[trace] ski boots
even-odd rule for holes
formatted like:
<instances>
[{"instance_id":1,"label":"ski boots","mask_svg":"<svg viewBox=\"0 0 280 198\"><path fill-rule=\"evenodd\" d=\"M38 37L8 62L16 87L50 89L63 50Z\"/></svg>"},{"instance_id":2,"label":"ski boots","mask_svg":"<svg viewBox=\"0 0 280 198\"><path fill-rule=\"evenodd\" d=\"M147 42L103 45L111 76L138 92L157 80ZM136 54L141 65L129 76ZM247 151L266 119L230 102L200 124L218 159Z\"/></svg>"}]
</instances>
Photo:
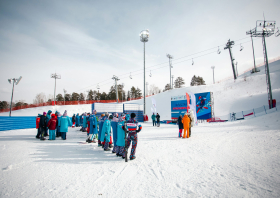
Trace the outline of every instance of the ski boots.
<instances>
[{"instance_id":1,"label":"ski boots","mask_svg":"<svg viewBox=\"0 0 280 198\"><path fill-rule=\"evenodd\" d=\"M104 151L111 151L111 149L107 148L108 149L104 149Z\"/></svg>"},{"instance_id":2,"label":"ski boots","mask_svg":"<svg viewBox=\"0 0 280 198\"><path fill-rule=\"evenodd\" d=\"M133 160L137 157L130 157L130 160Z\"/></svg>"}]
</instances>

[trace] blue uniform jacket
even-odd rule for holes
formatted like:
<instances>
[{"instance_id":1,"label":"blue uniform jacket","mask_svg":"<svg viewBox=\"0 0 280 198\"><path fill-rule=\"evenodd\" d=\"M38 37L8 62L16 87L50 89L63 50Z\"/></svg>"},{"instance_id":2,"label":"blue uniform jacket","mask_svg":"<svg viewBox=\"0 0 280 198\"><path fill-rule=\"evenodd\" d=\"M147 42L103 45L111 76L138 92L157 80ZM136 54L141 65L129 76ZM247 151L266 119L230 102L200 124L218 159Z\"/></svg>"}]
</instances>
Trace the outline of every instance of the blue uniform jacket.
<instances>
[{"instance_id":1,"label":"blue uniform jacket","mask_svg":"<svg viewBox=\"0 0 280 198\"><path fill-rule=\"evenodd\" d=\"M60 127L60 132L68 132L68 127L73 125L72 124L72 123L69 117L67 116L62 116L59 120L58 124Z\"/></svg>"},{"instance_id":2,"label":"blue uniform jacket","mask_svg":"<svg viewBox=\"0 0 280 198\"><path fill-rule=\"evenodd\" d=\"M106 142L110 142L111 128L111 121L108 119L106 119L103 124L101 134L101 135L100 139L103 143L105 139ZM107 136L104 135L107 134Z\"/></svg>"},{"instance_id":3,"label":"blue uniform jacket","mask_svg":"<svg viewBox=\"0 0 280 198\"><path fill-rule=\"evenodd\" d=\"M117 128L117 139L116 144L117 146L121 146L124 147L125 145L125 132L122 128L123 125L124 127L124 121L120 122L119 121Z\"/></svg>"},{"instance_id":4,"label":"blue uniform jacket","mask_svg":"<svg viewBox=\"0 0 280 198\"><path fill-rule=\"evenodd\" d=\"M83 117L83 127L86 128L87 126L87 119L85 115Z\"/></svg>"},{"instance_id":5,"label":"blue uniform jacket","mask_svg":"<svg viewBox=\"0 0 280 198\"><path fill-rule=\"evenodd\" d=\"M95 115L91 115L89 118L90 124L90 129L89 134L97 134L98 133L97 130L97 120ZM93 128L93 125L95 125L95 128Z\"/></svg>"}]
</instances>

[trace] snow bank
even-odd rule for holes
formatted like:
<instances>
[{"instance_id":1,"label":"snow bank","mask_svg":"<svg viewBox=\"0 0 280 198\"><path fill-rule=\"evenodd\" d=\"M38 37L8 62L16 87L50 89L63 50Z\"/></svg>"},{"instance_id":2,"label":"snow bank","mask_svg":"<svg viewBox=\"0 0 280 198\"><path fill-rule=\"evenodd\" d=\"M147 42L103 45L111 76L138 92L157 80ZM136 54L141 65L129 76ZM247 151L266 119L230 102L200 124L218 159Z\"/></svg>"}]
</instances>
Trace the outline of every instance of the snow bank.
<instances>
[{"instance_id":1,"label":"snow bank","mask_svg":"<svg viewBox=\"0 0 280 198\"><path fill-rule=\"evenodd\" d=\"M59 139L52 141L42 141L35 139L36 129L0 132L0 164L1 168L0 175L0 197L132 197L136 198L141 197L279 197L280 191L280 113L276 112L252 119L227 123L200 124L192 129L192 136L188 139L178 138L178 127L174 125L161 125L161 127L154 127L150 124L143 124L143 129L138 136L138 143L135 160L126 163L120 158L110 152L105 152L95 144L83 144L77 143L86 139L86 134L70 127L66 141Z\"/></svg>"}]
</instances>

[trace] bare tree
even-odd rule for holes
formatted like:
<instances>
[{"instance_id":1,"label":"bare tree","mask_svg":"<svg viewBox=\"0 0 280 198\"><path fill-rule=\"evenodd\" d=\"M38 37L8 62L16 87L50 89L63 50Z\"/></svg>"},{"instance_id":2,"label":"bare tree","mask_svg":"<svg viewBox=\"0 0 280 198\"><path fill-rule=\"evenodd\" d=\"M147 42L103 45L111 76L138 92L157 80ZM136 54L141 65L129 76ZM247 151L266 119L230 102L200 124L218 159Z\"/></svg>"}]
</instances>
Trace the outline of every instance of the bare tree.
<instances>
[{"instance_id":1,"label":"bare tree","mask_svg":"<svg viewBox=\"0 0 280 198\"><path fill-rule=\"evenodd\" d=\"M152 95L160 93L161 91L158 87L153 84L151 84L149 90L149 95Z\"/></svg>"},{"instance_id":2,"label":"bare tree","mask_svg":"<svg viewBox=\"0 0 280 198\"><path fill-rule=\"evenodd\" d=\"M34 104L37 104L46 102L46 96L43 92L38 94L37 94L34 100L33 101Z\"/></svg>"}]
</instances>

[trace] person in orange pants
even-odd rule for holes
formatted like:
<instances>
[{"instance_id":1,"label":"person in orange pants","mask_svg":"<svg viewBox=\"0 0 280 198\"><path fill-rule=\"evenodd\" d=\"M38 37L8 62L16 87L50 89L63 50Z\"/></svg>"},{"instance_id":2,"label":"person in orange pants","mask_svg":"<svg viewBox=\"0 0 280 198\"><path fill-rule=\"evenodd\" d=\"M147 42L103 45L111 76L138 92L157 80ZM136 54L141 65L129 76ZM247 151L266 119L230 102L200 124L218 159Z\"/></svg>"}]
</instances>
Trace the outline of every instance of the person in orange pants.
<instances>
[{"instance_id":1,"label":"person in orange pants","mask_svg":"<svg viewBox=\"0 0 280 198\"><path fill-rule=\"evenodd\" d=\"M184 118L183 116L182 122L184 127L184 131L183 138L186 138L186 135L188 139L189 137L189 130L190 120L188 116L188 113L185 113ZM187 135L186 133L187 130Z\"/></svg>"}]
</instances>

